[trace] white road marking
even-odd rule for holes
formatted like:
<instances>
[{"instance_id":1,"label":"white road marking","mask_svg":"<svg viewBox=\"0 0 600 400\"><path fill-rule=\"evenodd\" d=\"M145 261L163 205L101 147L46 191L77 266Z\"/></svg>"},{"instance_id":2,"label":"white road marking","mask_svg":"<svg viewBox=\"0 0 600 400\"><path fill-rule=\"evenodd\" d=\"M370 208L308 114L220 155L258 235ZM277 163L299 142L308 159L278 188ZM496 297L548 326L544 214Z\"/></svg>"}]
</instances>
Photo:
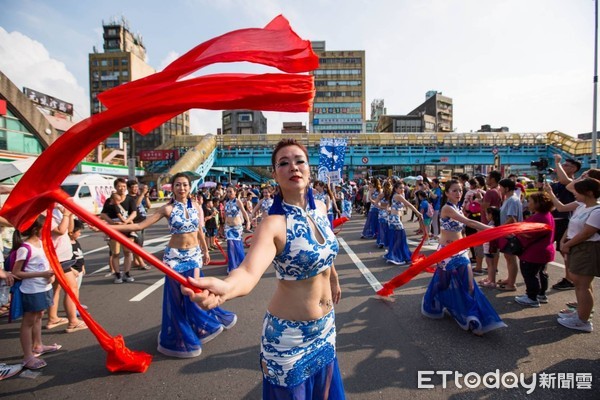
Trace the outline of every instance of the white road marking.
<instances>
[{"instance_id":1,"label":"white road marking","mask_svg":"<svg viewBox=\"0 0 600 400\"><path fill-rule=\"evenodd\" d=\"M160 242L163 243L167 241L168 241L171 236L172 235L164 235L166 236L158 237L153 239L145 240L144 242L144 246L151 244ZM97 252L102 251L107 251L108 253L108 243L107 241L107 245L89 251L84 253L84 256Z\"/></svg>"},{"instance_id":2,"label":"white road marking","mask_svg":"<svg viewBox=\"0 0 600 400\"><path fill-rule=\"evenodd\" d=\"M152 254L160 251L164 249L166 242L164 238L159 238L151 240L147 242L158 242L158 240L156 239L160 239L163 241L159 244L155 246L144 246L144 250ZM91 273L88 275L93 275L99 273L109 270L109 266L108 264ZM123 262L123 258L121 257L119 262L121 263ZM106 250L106 248L104 247L100 249L102 249ZM91 252L96 251L99 249L96 249Z\"/></svg>"},{"instance_id":3,"label":"white road marking","mask_svg":"<svg viewBox=\"0 0 600 400\"><path fill-rule=\"evenodd\" d=\"M338 241L355 264L368 282L374 290L376 292L382 289L382 285L375 277L359 258L350 248L343 238L338 237Z\"/></svg>"},{"instance_id":4,"label":"white road marking","mask_svg":"<svg viewBox=\"0 0 600 400\"><path fill-rule=\"evenodd\" d=\"M164 285L164 278L162 278L156 282L151 286L147 288L137 295L131 299L130 298L130 302L137 302L141 301L146 297L156 290Z\"/></svg>"}]
</instances>

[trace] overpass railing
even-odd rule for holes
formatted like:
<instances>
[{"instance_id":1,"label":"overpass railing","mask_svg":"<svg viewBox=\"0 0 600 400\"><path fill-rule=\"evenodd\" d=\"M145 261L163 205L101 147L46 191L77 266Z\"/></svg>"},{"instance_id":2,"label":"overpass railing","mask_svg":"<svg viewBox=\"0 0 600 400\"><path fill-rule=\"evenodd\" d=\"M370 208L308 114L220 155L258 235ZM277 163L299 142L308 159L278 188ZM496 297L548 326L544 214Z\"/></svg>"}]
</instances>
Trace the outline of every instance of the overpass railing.
<instances>
[{"instance_id":1,"label":"overpass railing","mask_svg":"<svg viewBox=\"0 0 600 400\"><path fill-rule=\"evenodd\" d=\"M346 135L334 134L260 134L234 135L217 135L217 147L267 147L272 148L283 138L294 138L306 146L319 146L321 138L332 137L338 138L342 137L347 138L349 146L372 146L376 147L389 146L422 146L461 147L480 146L489 147L551 145L561 149L566 152L575 156L591 154L591 140L580 140L560 132L556 131L547 133L517 133L499 132L485 133L481 132L471 133L385 133L351 134Z\"/></svg>"}]
</instances>

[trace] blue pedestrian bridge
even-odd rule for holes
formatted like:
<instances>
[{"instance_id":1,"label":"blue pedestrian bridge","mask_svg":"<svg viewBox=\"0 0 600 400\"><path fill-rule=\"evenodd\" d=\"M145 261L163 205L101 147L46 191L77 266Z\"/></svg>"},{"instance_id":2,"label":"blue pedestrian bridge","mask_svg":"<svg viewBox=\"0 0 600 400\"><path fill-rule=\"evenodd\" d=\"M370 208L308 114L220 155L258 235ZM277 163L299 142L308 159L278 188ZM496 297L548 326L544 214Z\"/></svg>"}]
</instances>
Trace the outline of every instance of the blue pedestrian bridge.
<instances>
[{"instance_id":1,"label":"blue pedestrian bridge","mask_svg":"<svg viewBox=\"0 0 600 400\"><path fill-rule=\"evenodd\" d=\"M516 173L535 174L535 169L529 165L543 157L548 159L550 167L554 167L553 154L558 153L564 158L573 158L579 160L585 169L589 168L592 148L591 141L578 139L557 131L543 133L476 132L472 133L380 133L358 134L269 134L182 136L175 137L159 148L166 149L178 148L182 157L173 165L156 163L147 168L161 174L162 181L177 172L192 171L204 177L220 178L233 175L243 180L260 182L270 178L272 150L281 138L294 138L308 148L311 167L316 168L319 163L320 138L346 138L348 143L345 155L344 173L349 179L366 174L405 175L426 173L430 176L436 176L442 171L452 171L456 173L485 173L493 167Z\"/></svg>"}]
</instances>

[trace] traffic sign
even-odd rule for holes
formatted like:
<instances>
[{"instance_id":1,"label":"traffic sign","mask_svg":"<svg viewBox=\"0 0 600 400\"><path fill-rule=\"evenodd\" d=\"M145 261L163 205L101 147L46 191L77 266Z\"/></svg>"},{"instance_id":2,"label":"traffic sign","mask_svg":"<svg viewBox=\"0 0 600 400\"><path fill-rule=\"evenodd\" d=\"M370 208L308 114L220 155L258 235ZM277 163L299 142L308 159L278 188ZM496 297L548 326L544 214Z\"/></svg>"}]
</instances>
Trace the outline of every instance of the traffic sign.
<instances>
[{"instance_id":1,"label":"traffic sign","mask_svg":"<svg viewBox=\"0 0 600 400\"><path fill-rule=\"evenodd\" d=\"M492 149L492 153L495 155L498 154L498 149L495 145Z\"/></svg>"},{"instance_id":2,"label":"traffic sign","mask_svg":"<svg viewBox=\"0 0 600 400\"><path fill-rule=\"evenodd\" d=\"M369 158L367 157L362 157L362 162L363 164L367 164L369 162Z\"/></svg>"}]
</instances>

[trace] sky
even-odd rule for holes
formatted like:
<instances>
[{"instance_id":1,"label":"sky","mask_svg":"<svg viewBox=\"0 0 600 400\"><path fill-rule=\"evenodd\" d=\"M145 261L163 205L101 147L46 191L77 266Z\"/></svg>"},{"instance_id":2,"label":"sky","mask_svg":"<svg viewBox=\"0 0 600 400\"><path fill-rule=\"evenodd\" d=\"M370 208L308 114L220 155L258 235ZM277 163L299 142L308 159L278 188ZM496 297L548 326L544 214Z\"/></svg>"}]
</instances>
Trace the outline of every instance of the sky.
<instances>
[{"instance_id":1,"label":"sky","mask_svg":"<svg viewBox=\"0 0 600 400\"><path fill-rule=\"evenodd\" d=\"M141 34L148 54L148 63L158 71L200 43L233 30L263 26L282 13L302 39L325 40L327 50L366 50L366 117L370 118L370 104L375 99L384 99L387 114L406 114L424 102L426 91L435 90L453 99L454 127L456 132L476 131L484 124L509 128L510 132L545 132L557 130L573 136L592 131L594 59L594 0L205 0L112 0L92 1L70 0L0 0L0 69L20 88L25 86L75 104L75 121L89 117L88 56L95 47L102 49L102 24L114 18L126 17L132 32ZM191 132L195 134L215 133L221 126L220 111L194 110L191 115ZM286 113L266 112L269 133L280 133L283 121L301 121L308 125L308 113ZM232 72L265 72L267 68L246 63L207 66L201 73Z\"/></svg>"}]
</instances>

